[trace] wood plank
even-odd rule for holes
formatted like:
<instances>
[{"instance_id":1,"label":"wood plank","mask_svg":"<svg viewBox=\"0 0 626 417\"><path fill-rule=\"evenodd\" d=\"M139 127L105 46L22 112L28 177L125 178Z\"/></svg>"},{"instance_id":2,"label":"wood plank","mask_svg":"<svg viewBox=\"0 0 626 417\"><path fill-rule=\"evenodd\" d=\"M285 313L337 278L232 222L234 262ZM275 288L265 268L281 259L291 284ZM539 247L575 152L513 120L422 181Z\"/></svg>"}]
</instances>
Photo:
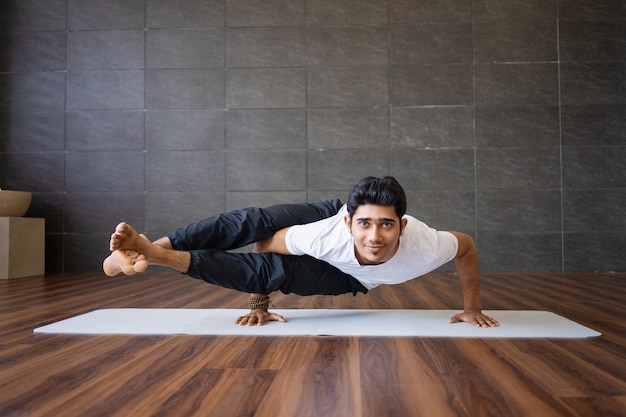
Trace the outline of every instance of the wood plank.
<instances>
[{"instance_id":1,"label":"wood plank","mask_svg":"<svg viewBox=\"0 0 626 417\"><path fill-rule=\"evenodd\" d=\"M624 417L626 408L626 396L601 396L597 397L571 397L563 398L562 400L571 411L573 416L588 417Z\"/></svg>"},{"instance_id":2,"label":"wood plank","mask_svg":"<svg viewBox=\"0 0 626 417\"><path fill-rule=\"evenodd\" d=\"M549 416L554 417L569 416L570 412L556 399L549 395L490 347L488 343L478 339L432 339L423 341L429 353L440 369L451 391L459 400L467 412L467 416Z\"/></svg>"},{"instance_id":3,"label":"wood plank","mask_svg":"<svg viewBox=\"0 0 626 417\"><path fill-rule=\"evenodd\" d=\"M198 363L201 367L212 348L215 338L199 338L187 336L163 338L149 346L144 347L131 357L123 357L112 355L101 355L99 360L109 366L94 369L88 368L69 369L65 371L56 371L55 379L63 382L61 387L54 390L54 400L49 400L47 406L40 407L35 411L55 415L80 415L83 410L95 410L102 415L134 415L136 409L150 415L189 378L195 373ZM65 382L79 383L82 379L80 386L72 386L70 390ZM103 383L115 379L115 384Z\"/></svg>"},{"instance_id":4,"label":"wood plank","mask_svg":"<svg viewBox=\"0 0 626 417\"><path fill-rule=\"evenodd\" d=\"M283 417L318 416L334 417L357 416L362 415L358 355L358 343L356 338L344 338L328 337L318 338L298 338L294 347L294 354L290 356L278 373L254 417L270 417L279 416Z\"/></svg>"},{"instance_id":5,"label":"wood plank","mask_svg":"<svg viewBox=\"0 0 626 417\"><path fill-rule=\"evenodd\" d=\"M607 396L626 395L626 383L607 372L602 371L592 364L577 356L548 341L540 341L523 340L493 340L490 344L500 355L505 356L512 365L554 397L571 396L575 397L588 396ZM585 341L577 342L581 345L589 346Z\"/></svg>"},{"instance_id":6,"label":"wood plank","mask_svg":"<svg viewBox=\"0 0 626 417\"><path fill-rule=\"evenodd\" d=\"M241 417L253 416L255 412L273 381L276 371L260 369L212 369L202 368L178 389L174 395L168 397L154 414L149 414L158 417L165 417L178 416L195 417L218 416ZM139 409L133 414L117 414L121 416L136 415L145 415L144 410Z\"/></svg>"},{"instance_id":7,"label":"wood plank","mask_svg":"<svg viewBox=\"0 0 626 417\"><path fill-rule=\"evenodd\" d=\"M436 384L403 384L369 385L364 386L362 394L364 400L362 417L386 417L409 416L450 417L469 416L458 398L450 395L450 391L445 383Z\"/></svg>"}]
</instances>

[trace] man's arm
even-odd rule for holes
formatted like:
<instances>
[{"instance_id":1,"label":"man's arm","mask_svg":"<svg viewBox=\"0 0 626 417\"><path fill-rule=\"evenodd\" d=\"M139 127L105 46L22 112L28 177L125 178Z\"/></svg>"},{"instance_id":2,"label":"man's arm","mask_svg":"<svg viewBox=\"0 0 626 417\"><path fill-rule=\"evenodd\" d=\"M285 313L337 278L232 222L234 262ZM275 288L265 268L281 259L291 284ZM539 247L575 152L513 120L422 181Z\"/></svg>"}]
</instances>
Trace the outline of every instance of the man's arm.
<instances>
[{"instance_id":1,"label":"man's arm","mask_svg":"<svg viewBox=\"0 0 626 417\"><path fill-rule=\"evenodd\" d=\"M480 298L480 271L477 251L473 239L469 236L465 234L457 232L450 232L458 239L458 250L455 259L455 264L462 290L463 298L464 312L453 316L450 320L451 323L462 321L467 322L477 327L494 327L499 326L498 322L490 317L482 314L482 308Z\"/></svg>"},{"instance_id":2,"label":"man's arm","mask_svg":"<svg viewBox=\"0 0 626 417\"><path fill-rule=\"evenodd\" d=\"M272 236L260 241L254 243L253 253L266 253L270 252L283 255L290 255L286 245L285 239L288 227L278 231Z\"/></svg>"},{"instance_id":3,"label":"man's arm","mask_svg":"<svg viewBox=\"0 0 626 417\"><path fill-rule=\"evenodd\" d=\"M265 322L272 321L286 322L283 316L274 313L268 312L269 302L269 298L263 294L250 294L250 300L258 300L267 297L267 303L256 304L250 307L251 311L247 314L236 319L235 323L241 325L263 325ZM260 253L271 252L285 255L289 255L285 242L285 237L288 227L277 232L272 236L254 244L253 253Z\"/></svg>"}]
</instances>

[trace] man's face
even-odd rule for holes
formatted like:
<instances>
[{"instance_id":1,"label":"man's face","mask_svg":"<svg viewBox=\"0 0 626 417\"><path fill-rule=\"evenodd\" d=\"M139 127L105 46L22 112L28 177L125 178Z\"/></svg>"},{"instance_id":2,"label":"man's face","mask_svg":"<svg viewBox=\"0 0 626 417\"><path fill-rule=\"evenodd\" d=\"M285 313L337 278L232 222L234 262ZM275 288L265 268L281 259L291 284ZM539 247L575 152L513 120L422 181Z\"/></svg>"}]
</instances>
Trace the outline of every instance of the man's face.
<instances>
[{"instance_id":1,"label":"man's face","mask_svg":"<svg viewBox=\"0 0 626 417\"><path fill-rule=\"evenodd\" d=\"M374 265L383 263L392 258L398 248L400 236L403 234L406 223L406 219L402 220L398 218L393 206L369 205L360 205L351 218L346 215L345 220L347 226L354 238L355 246L355 254L358 260L361 265Z\"/></svg>"}]
</instances>

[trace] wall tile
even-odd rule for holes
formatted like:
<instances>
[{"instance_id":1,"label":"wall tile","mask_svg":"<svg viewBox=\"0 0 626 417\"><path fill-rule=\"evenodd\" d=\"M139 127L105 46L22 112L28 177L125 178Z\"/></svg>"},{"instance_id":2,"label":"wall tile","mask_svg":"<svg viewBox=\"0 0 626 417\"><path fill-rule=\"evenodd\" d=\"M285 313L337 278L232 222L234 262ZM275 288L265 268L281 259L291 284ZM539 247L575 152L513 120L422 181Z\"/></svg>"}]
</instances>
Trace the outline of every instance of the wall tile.
<instances>
[{"instance_id":1,"label":"wall tile","mask_svg":"<svg viewBox=\"0 0 626 417\"><path fill-rule=\"evenodd\" d=\"M223 68L225 60L225 37L223 28L215 29L157 29L148 31L146 37L146 67L151 68Z\"/></svg>"},{"instance_id":2,"label":"wall tile","mask_svg":"<svg viewBox=\"0 0 626 417\"><path fill-rule=\"evenodd\" d=\"M557 2L554 0L511 0L504 2L496 0L474 0L474 17L477 22L490 22L506 20L532 20L536 21L545 20L555 20L557 17Z\"/></svg>"},{"instance_id":3,"label":"wall tile","mask_svg":"<svg viewBox=\"0 0 626 417\"><path fill-rule=\"evenodd\" d=\"M475 124L476 146L483 147L518 146L560 146L559 121L559 107L555 105L544 105L510 106L475 106Z\"/></svg>"},{"instance_id":4,"label":"wall tile","mask_svg":"<svg viewBox=\"0 0 626 417\"><path fill-rule=\"evenodd\" d=\"M626 86L624 74L626 73L626 66L624 62L616 62L614 63L599 63L561 64L561 87L562 103L566 105L581 104L607 104L624 103L626 95Z\"/></svg>"},{"instance_id":5,"label":"wall tile","mask_svg":"<svg viewBox=\"0 0 626 417\"><path fill-rule=\"evenodd\" d=\"M563 145L626 145L626 105L622 104L616 105L597 105L561 106L562 133L562 139Z\"/></svg>"},{"instance_id":6,"label":"wall tile","mask_svg":"<svg viewBox=\"0 0 626 417\"><path fill-rule=\"evenodd\" d=\"M212 215L219 214L225 210L225 200L223 191L211 192L194 192L189 191L185 192L146 192L145 229L151 239L155 239L181 227Z\"/></svg>"},{"instance_id":7,"label":"wall tile","mask_svg":"<svg viewBox=\"0 0 626 417\"><path fill-rule=\"evenodd\" d=\"M615 232L568 233L564 233L565 270L573 272L612 272L610 271L622 272L626 270L626 257L623 256L623 250L618 250L626 247L626 233L623 231ZM615 248L619 248L616 252Z\"/></svg>"},{"instance_id":8,"label":"wall tile","mask_svg":"<svg viewBox=\"0 0 626 417\"><path fill-rule=\"evenodd\" d=\"M66 76L64 72L33 72L31 73L0 73L0 112L31 111L61 111L65 109L65 80Z\"/></svg>"},{"instance_id":9,"label":"wall tile","mask_svg":"<svg viewBox=\"0 0 626 417\"><path fill-rule=\"evenodd\" d=\"M2 139L0 142L0 152L28 152L36 149L41 152L48 151L60 151L64 150L65 142L65 113L60 112L34 112L8 113L0 114L0 125L2 125Z\"/></svg>"},{"instance_id":10,"label":"wall tile","mask_svg":"<svg viewBox=\"0 0 626 417\"><path fill-rule=\"evenodd\" d=\"M389 0L389 8L390 22L400 22L431 23L454 22L472 22L472 2L453 0L435 0L424 2L416 2L413 0Z\"/></svg>"},{"instance_id":11,"label":"wall tile","mask_svg":"<svg viewBox=\"0 0 626 417\"><path fill-rule=\"evenodd\" d=\"M284 191L258 192L251 191L247 192L228 192L226 198L226 210L233 210L248 207L266 207L277 204L300 203L307 201L307 193L303 191Z\"/></svg>"},{"instance_id":12,"label":"wall tile","mask_svg":"<svg viewBox=\"0 0 626 417\"><path fill-rule=\"evenodd\" d=\"M62 192L64 189L64 156L63 152L26 152L22 153L0 153L0 187L9 190L18 190L36 192Z\"/></svg>"},{"instance_id":13,"label":"wall tile","mask_svg":"<svg viewBox=\"0 0 626 417\"><path fill-rule=\"evenodd\" d=\"M62 191L56 192L33 192L31 204L26 214L26 217L36 217L45 218L45 226L46 234L55 233L63 233L64 227L64 221L65 201L66 193Z\"/></svg>"},{"instance_id":14,"label":"wall tile","mask_svg":"<svg viewBox=\"0 0 626 417\"><path fill-rule=\"evenodd\" d=\"M312 66L365 65L388 65L388 31L387 26L345 26L343 27L310 27L307 31L308 64Z\"/></svg>"},{"instance_id":15,"label":"wall tile","mask_svg":"<svg viewBox=\"0 0 626 417\"><path fill-rule=\"evenodd\" d=\"M308 69L308 107L340 107L383 106L389 104L388 81L388 67L320 67Z\"/></svg>"},{"instance_id":16,"label":"wall tile","mask_svg":"<svg viewBox=\"0 0 626 417\"><path fill-rule=\"evenodd\" d=\"M398 147L436 148L441 147L473 147L473 112L470 106L436 106L434 107L397 107L391 108L391 147Z\"/></svg>"},{"instance_id":17,"label":"wall tile","mask_svg":"<svg viewBox=\"0 0 626 417\"><path fill-rule=\"evenodd\" d=\"M77 193L68 193L66 197L64 218L65 230L68 233L112 233L119 221L125 221L141 231L144 226L144 192L107 192L103 193L83 192Z\"/></svg>"},{"instance_id":18,"label":"wall tile","mask_svg":"<svg viewBox=\"0 0 626 417\"><path fill-rule=\"evenodd\" d=\"M388 110L383 108L351 108L347 109L311 109L308 113L308 149L343 148L387 148L389 144L389 119Z\"/></svg>"},{"instance_id":19,"label":"wall tile","mask_svg":"<svg viewBox=\"0 0 626 417\"><path fill-rule=\"evenodd\" d=\"M346 201L349 189L349 187L344 190L309 190L307 194L308 196L307 201L312 202L325 201L331 199L338 199L342 202Z\"/></svg>"},{"instance_id":20,"label":"wall tile","mask_svg":"<svg viewBox=\"0 0 626 417\"><path fill-rule=\"evenodd\" d=\"M67 72L67 110L140 109L144 107L144 75L143 71L107 70L107 71Z\"/></svg>"},{"instance_id":21,"label":"wall tile","mask_svg":"<svg viewBox=\"0 0 626 417\"><path fill-rule=\"evenodd\" d=\"M306 93L306 70L298 68L269 68L267 69L241 69L229 70L227 76L227 107L232 108L294 108L305 107Z\"/></svg>"},{"instance_id":22,"label":"wall tile","mask_svg":"<svg viewBox=\"0 0 626 417\"><path fill-rule=\"evenodd\" d=\"M110 237L110 233L73 233L63 235L63 245L64 249L63 256L63 268L65 272L102 271L102 262L106 256L110 254L108 247L108 242ZM93 248L93 250L85 250L85 248Z\"/></svg>"},{"instance_id":23,"label":"wall tile","mask_svg":"<svg viewBox=\"0 0 626 417\"><path fill-rule=\"evenodd\" d=\"M147 11L146 14L146 26L151 28L164 27L223 27L225 23L225 0L146 0Z\"/></svg>"},{"instance_id":24,"label":"wall tile","mask_svg":"<svg viewBox=\"0 0 626 417\"><path fill-rule=\"evenodd\" d=\"M557 232L561 230L561 191L557 190L513 190L491 191L477 191L477 220L478 230L485 232Z\"/></svg>"},{"instance_id":25,"label":"wall tile","mask_svg":"<svg viewBox=\"0 0 626 417\"><path fill-rule=\"evenodd\" d=\"M391 102L392 106L431 105L469 105L473 104L472 79L472 70L470 65L433 65L431 66L404 66L392 67L390 80L391 96Z\"/></svg>"},{"instance_id":26,"label":"wall tile","mask_svg":"<svg viewBox=\"0 0 626 417\"><path fill-rule=\"evenodd\" d=\"M339 190L343 199L354 182L367 176L380 176L389 175L389 152L385 149L374 151L370 149L352 149L348 150L326 150L308 151L308 190Z\"/></svg>"},{"instance_id":27,"label":"wall tile","mask_svg":"<svg viewBox=\"0 0 626 417\"><path fill-rule=\"evenodd\" d=\"M64 264L64 234L56 234L46 233L45 238L45 269L46 273L52 273L63 272Z\"/></svg>"},{"instance_id":28,"label":"wall tile","mask_svg":"<svg viewBox=\"0 0 626 417\"><path fill-rule=\"evenodd\" d=\"M144 111L80 111L80 112L67 112L67 135L66 142L67 150L81 151L96 150L142 150L144 146Z\"/></svg>"},{"instance_id":29,"label":"wall tile","mask_svg":"<svg viewBox=\"0 0 626 417\"><path fill-rule=\"evenodd\" d=\"M146 108L151 109L216 109L224 108L225 97L224 82L225 75L222 69L176 69L174 70L149 70L145 72L146 86Z\"/></svg>"},{"instance_id":30,"label":"wall tile","mask_svg":"<svg viewBox=\"0 0 626 417\"><path fill-rule=\"evenodd\" d=\"M466 63L472 63L472 25L468 23L456 24L412 25L390 26L390 59L392 65L412 65L435 64Z\"/></svg>"},{"instance_id":31,"label":"wall tile","mask_svg":"<svg viewBox=\"0 0 626 417\"><path fill-rule=\"evenodd\" d=\"M558 272L562 270L562 245L561 233L523 233L491 232L478 232L477 243L482 271L499 272L515 271L520 272Z\"/></svg>"},{"instance_id":32,"label":"wall tile","mask_svg":"<svg viewBox=\"0 0 626 417\"><path fill-rule=\"evenodd\" d=\"M227 115L227 141L229 149L305 149L307 140L306 113L305 109L247 109L245 110L228 110Z\"/></svg>"},{"instance_id":33,"label":"wall tile","mask_svg":"<svg viewBox=\"0 0 626 417\"><path fill-rule=\"evenodd\" d=\"M119 29L142 28L145 26L145 0L111 0L104 2L97 0L68 0L68 29L73 30L106 29Z\"/></svg>"},{"instance_id":34,"label":"wall tile","mask_svg":"<svg viewBox=\"0 0 626 417\"><path fill-rule=\"evenodd\" d=\"M223 110L172 110L162 111L156 110L146 112L146 149L151 150L208 150L225 148L225 115Z\"/></svg>"},{"instance_id":35,"label":"wall tile","mask_svg":"<svg viewBox=\"0 0 626 417\"><path fill-rule=\"evenodd\" d=\"M336 24L340 25L379 24L387 23L388 19L388 0L343 0L341 1L331 0L306 1L306 16L308 25L331 25Z\"/></svg>"},{"instance_id":36,"label":"wall tile","mask_svg":"<svg viewBox=\"0 0 626 417\"><path fill-rule=\"evenodd\" d=\"M406 190L407 200L407 213L412 215L435 229L442 230L458 231L468 233L475 233L476 225L475 195L474 191L444 190L426 191L428 190ZM408 186L408 184L400 184L404 186Z\"/></svg>"},{"instance_id":37,"label":"wall tile","mask_svg":"<svg viewBox=\"0 0 626 417\"><path fill-rule=\"evenodd\" d=\"M305 17L306 13L305 4L305 0L226 0L226 8L227 12L226 19L228 27L255 26L281 26L302 25L306 22Z\"/></svg>"},{"instance_id":38,"label":"wall tile","mask_svg":"<svg viewBox=\"0 0 626 417\"><path fill-rule=\"evenodd\" d=\"M67 11L66 0L47 0L43 8L40 0L5 0L0 3L0 33L17 32L60 31L66 30L66 21Z\"/></svg>"},{"instance_id":39,"label":"wall tile","mask_svg":"<svg viewBox=\"0 0 626 417\"><path fill-rule=\"evenodd\" d=\"M100 151L96 152L66 152L65 190L69 192L125 192L142 191L144 186L144 153L137 151Z\"/></svg>"},{"instance_id":40,"label":"wall tile","mask_svg":"<svg viewBox=\"0 0 626 417\"><path fill-rule=\"evenodd\" d=\"M470 149L394 149L391 153L391 175L395 176L405 189L416 190L466 190L474 188L474 151Z\"/></svg>"},{"instance_id":41,"label":"wall tile","mask_svg":"<svg viewBox=\"0 0 626 417\"><path fill-rule=\"evenodd\" d=\"M518 105L523 104L542 105L551 104L558 105L558 77L556 64L481 64L475 66L475 96L476 104Z\"/></svg>"},{"instance_id":42,"label":"wall tile","mask_svg":"<svg viewBox=\"0 0 626 417\"><path fill-rule=\"evenodd\" d=\"M289 67L306 65L306 33L303 27L272 27L270 28L229 28L227 34L227 64L229 68L254 67Z\"/></svg>"},{"instance_id":43,"label":"wall tile","mask_svg":"<svg viewBox=\"0 0 626 417\"><path fill-rule=\"evenodd\" d=\"M35 33L0 34L0 42L3 52L0 58L0 71L5 72L50 71L54 71L65 70L66 40L66 36L64 32L37 32Z\"/></svg>"},{"instance_id":44,"label":"wall tile","mask_svg":"<svg viewBox=\"0 0 626 417\"><path fill-rule=\"evenodd\" d=\"M151 192L216 191L223 190L225 181L224 174L224 161L225 157L223 151L151 151L146 153L146 175L145 190Z\"/></svg>"},{"instance_id":45,"label":"wall tile","mask_svg":"<svg viewBox=\"0 0 626 417\"><path fill-rule=\"evenodd\" d=\"M479 23L474 25L474 57L477 62L518 62L541 61L556 61L558 57L557 31L556 20L539 21L535 20Z\"/></svg>"},{"instance_id":46,"label":"wall tile","mask_svg":"<svg viewBox=\"0 0 626 417\"><path fill-rule=\"evenodd\" d=\"M515 189L560 188L560 153L558 147L534 148L481 148L476 151L476 176L477 188L482 190L493 189Z\"/></svg>"},{"instance_id":47,"label":"wall tile","mask_svg":"<svg viewBox=\"0 0 626 417\"><path fill-rule=\"evenodd\" d=\"M601 1L593 0L559 0L559 18L563 20L621 20L626 19L626 4L621 0L605 0Z\"/></svg>"},{"instance_id":48,"label":"wall tile","mask_svg":"<svg viewBox=\"0 0 626 417\"><path fill-rule=\"evenodd\" d=\"M281 191L302 190L306 189L306 155L304 151L292 150L279 150L275 151L261 150L251 151L245 150L229 151L227 158L227 191Z\"/></svg>"},{"instance_id":49,"label":"wall tile","mask_svg":"<svg viewBox=\"0 0 626 417\"><path fill-rule=\"evenodd\" d=\"M563 230L567 232L626 231L626 218L621 210L615 208L626 207L626 189L606 189L602 190L584 189L579 190L564 190L563 194L564 220Z\"/></svg>"},{"instance_id":50,"label":"wall tile","mask_svg":"<svg viewBox=\"0 0 626 417\"><path fill-rule=\"evenodd\" d=\"M96 31L89 31L67 32L67 70L91 70L114 69L144 69L145 32L141 30L100 30Z\"/></svg>"},{"instance_id":51,"label":"wall tile","mask_svg":"<svg viewBox=\"0 0 626 417\"><path fill-rule=\"evenodd\" d=\"M568 189L574 188L578 189L585 188L622 188L626 187L626 172L624 169L624 162L626 159L626 147L620 146L589 146L587 147L563 147L563 188Z\"/></svg>"},{"instance_id":52,"label":"wall tile","mask_svg":"<svg viewBox=\"0 0 626 417\"><path fill-rule=\"evenodd\" d=\"M591 61L626 61L626 34L623 21L579 22L576 21L572 22L564 21L559 24L560 38L559 37L560 57L563 62L569 62L576 61L580 62Z\"/></svg>"}]
</instances>

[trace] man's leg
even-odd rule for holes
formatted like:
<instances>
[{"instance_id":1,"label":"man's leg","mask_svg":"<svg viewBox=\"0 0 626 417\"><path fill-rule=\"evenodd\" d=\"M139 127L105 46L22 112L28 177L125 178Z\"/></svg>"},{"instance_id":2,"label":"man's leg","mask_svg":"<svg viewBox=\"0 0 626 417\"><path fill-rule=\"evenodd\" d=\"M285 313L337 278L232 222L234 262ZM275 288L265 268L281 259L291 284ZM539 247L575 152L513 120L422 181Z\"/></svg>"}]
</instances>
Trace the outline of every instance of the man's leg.
<instances>
[{"instance_id":1,"label":"man's leg","mask_svg":"<svg viewBox=\"0 0 626 417\"><path fill-rule=\"evenodd\" d=\"M337 213L342 204L339 200L335 199L314 203L288 204L271 206L266 208L250 208L233 211L210 217L177 230L153 242L156 245L166 249L174 249L182 251L197 249L234 249L270 237L277 231L296 224L305 224L329 217ZM149 264L138 253L127 250L116 250L111 247L113 253L103 261L103 269L106 275L113 276L123 272L128 275L144 271Z\"/></svg>"},{"instance_id":2,"label":"man's leg","mask_svg":"<svg viewBox=\"0 0 626 417\"><path fill-rule=\"evenodd\" d=\"M192 277L213 284L228 288L259 295L267 295L275 291L280 291L284 293L293 293L304 296L309 295L335 295L360 292L367 293L367 289L353 277L344 273L327 263L308 256L281 255L273 253L232 253L220 250L213 250L207 249L190 251L190 263L186 274Z\"/></svg>"},{"instance_id":3,"label":"man's leg","mask_svg":"<svg viewBox=\"0 0 626 417\"><path fill-rule=\"evenodd\" d=\"M110 245L110 249L113 253L103 262L103 268L106 274L112 276L123 272L128 275L145 270L148 265L162 265L183 273L189 268L190 256L188 252L174 250L167 248L167 244L161 245L157 242L153 243L148 240L145 236L138 233L127 223L120 223L116 228L115 232L111 236Z\"/></svg>"},{"instance_id":4,"label":"man's leg","mask_svg":"<svg viewBox=\"0 0 626 417\"><path fill-rule=\"evenodd\" d=\"M212 249L235 249L271 236L277 231L293 225L311 223L331 216L337 213L342 205L338 199L314 203L290 204L277 205L265 208L248 208L220 214L186 226L173 232L168 233L167 237L171 243L171 248L179 250Z\"/></svg>"},{"instance_id":5,"label":"man's leg","mask_svg":"<svg viewBox=\"0 0 626 417\"><path fill-rule=\"evenodd\" d=\"M249 293L266 294L277 291L302 295L335 295L351 292L368 292L365 288L353 278L326 263L307 256L293 256L270 253L231 253L221 250L204 250L182 251L163 248L151 242L144 236L139 234L128 224L120 222L111 238L110 247L113 251L131 251L148 264L162 265L213 284Z\"/></svg>"}]
</instances>

